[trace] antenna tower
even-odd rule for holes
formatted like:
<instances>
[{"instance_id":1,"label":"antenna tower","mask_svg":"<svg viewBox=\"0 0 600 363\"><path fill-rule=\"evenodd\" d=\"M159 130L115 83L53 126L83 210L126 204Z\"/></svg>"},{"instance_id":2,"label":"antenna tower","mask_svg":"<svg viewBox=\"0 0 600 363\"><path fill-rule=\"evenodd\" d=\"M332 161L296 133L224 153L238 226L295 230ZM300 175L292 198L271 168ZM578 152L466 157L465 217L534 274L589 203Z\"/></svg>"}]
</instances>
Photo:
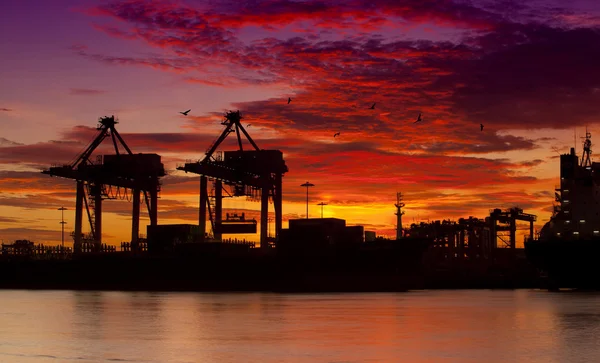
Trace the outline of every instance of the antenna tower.
<instances>
[{"instance_id":1,"label":"antenna tower","mask_svg":"<svg viewBox=\"0 0 600 363\"><path fill-rule=\"evenodd\" d=\"M583 149L584 151L582 157L580 166L583 167L590 169L592 165L591 158L591 133L587 131L587 127L586 129L586 135L583 144Z\"/></svg>"},{"instance_id":2,"label":"antenna tower","mask_svg":"<svg viewBox=\"0 0 600 363\"><path fill-rule=\"evenodd\" d=\"M397 240L401 239L403 235L402 222L402 215L406 214L402 210L403 207L405 207L405 203L403 203L402 194L401 192L397 192L397 201L395 205L397 211L396 211L395 215L397 216L396 229L396 238Z\"/></svg>"}]
</instances>

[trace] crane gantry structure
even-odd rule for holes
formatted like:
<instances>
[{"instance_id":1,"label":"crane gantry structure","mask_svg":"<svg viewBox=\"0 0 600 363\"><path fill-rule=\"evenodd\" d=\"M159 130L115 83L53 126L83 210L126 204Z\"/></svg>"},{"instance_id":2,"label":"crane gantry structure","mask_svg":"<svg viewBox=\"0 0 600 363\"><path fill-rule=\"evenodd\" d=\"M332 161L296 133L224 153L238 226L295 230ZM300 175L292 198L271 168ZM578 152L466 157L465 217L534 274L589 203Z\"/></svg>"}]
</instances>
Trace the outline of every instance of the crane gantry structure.
<instances>
[{"instance_id":1,"label":"crane gantry structure","mask_svg":"<svg viewBox=\"0 0 600 363\"><path fill-rule=\"evenodd\" d=\"M80 253L87 249L82 243L83 206L85 206L92 236L94 241L91 250L97 252L101 251L102 245L102 200L107 199L128 199L128 190L131 190L132 210L132 250L137 250L139 237L140 199L140 194L144 193L144 199L147 206L151 225L157 225L157 201L160 188L160 177L165 175L164 167L158 154L133 154L114 126L119 122L112 117L101 117L97 126L98 134L86 149L72 163L59 166L54 166L42 171L43 174L76 180L77 185L76 194L76 210L74 240L74 253ZM94 161L91 155L102 143L106 138L110 138L114 147L115 155L98 155ZM124 149L124 154L119 149L119 145ZM111 187L117 187L116 193Z\"/></svg>"},{"instance_id":2,"label":"crane gantry structure","mask_svg":"<svg viewBox=\"0 0 600 363\"><path fill-rule=\"evenodd\" d=\"M222 217L222 203L224 191L233 196L260 196L261 203L260 210L260 242L261 248L268 248L268 212L269 198L271 197L274 205L275 219L275 240L279 237L282 227L282 177L288 170L280 150L264 150L259 148L242 124L242 117L239 110L226 112L222 123L225 127L221 134L206 152L203 159L180 166L176 169L201 175L200 176L199 227L202 240L206 233L207 209L215 239L220 240L223 234L248 233L256 233L256 221L247 221L244 217L228 218L224 221ZM238 150L214 154L217 149L230 133L235 133L237 138ZM244 150L242 133L251 145L252 150ZM208 183L210 179L214 184L214 195L208 195ZM225 186L230 186L232 193L226 191Z\"/></svg>"}]
</instances>

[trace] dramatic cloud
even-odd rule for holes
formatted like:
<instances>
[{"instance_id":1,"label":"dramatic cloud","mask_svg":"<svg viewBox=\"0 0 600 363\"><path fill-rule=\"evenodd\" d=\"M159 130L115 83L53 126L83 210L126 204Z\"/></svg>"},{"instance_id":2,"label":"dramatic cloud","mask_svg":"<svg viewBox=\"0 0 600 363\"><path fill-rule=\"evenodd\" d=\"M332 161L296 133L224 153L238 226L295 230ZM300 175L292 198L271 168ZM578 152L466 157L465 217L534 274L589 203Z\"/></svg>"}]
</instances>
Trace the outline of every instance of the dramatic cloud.
<instances>
[{"instance_id":1,"label":"dramatic cloud","mask_svg":"<svg viewBox=\"0 0 600 363\"><path fill-rule=\"evenodd\" d=\"M81 56L109 64L122 65L131 65L135 66L139 65L146 66L159 70L164 70L168 71L181 72L195 66L199 66L195 63L184 59L179 59L175 57L169 58L156 57L148 58L121 57L104 55L92 53L88 53L85 49L87 47L74 47L73 50Z\"/></svg>"},{"instance_id":2,"label":"dramatic cloud","mask_svg":"<svg viewBox=\"0 0 600 363\"><path fill-rule=\"evenodd\" d=\"M0 216L0 223L7 223L5 224L12 223L22 223L23 221L24 220L12 217L6 217Z\"/></svg>"},{"instance_id":3,"label":"dramatic cloud","mask_svg":"<svg viewBox=\"0 0 600 363\"><path fill-rule=\"evenodd\" d=\"M512 23L506 20L506 9L526 20L535 9L512 3L502 11L493 3L479 8L464 2L453 1L396 3L388 1L338 3L296 2L281 0L249 6L225 2L202 8L191 8L164 2L131 1L124 3L113 2L98 8L93 14L110 15L130 29L111 34L128 33L127 39L138 39L172 54L173 58L155 57L142 59L93 56L101 60L126 64L142 64L178 72L204 72L211 69L218 78L188 77L188 81L211 85L289 83L301 91L303 101L295 100L293 111L274 108L264 110L264 100L248 106L247 111L261 108L263 115L292 119L301 127L303 118L316 124L333 126L337 123L365 126L369 116L357 114L350 106L360 102L378 101L389 116L379 122L386 126L402 120L413 119L417 110L425 110L439 129L448 131L451 122L454 129L465 130L465 121L486 124L490 132L507 127L539 126L562 127L566 117L581 125L598 116L586 106L597 101L599 77L593 62L599 53L598 31L592 28L558 28L538 23ZM307 36L302 33L284 39L266 36L249 42L243 42L241 33L246 27L268 25L268 34L291 24L312 23L317 31L333 24L369 24L375 19L388 19L368 26L381 30L398 18L411 24L428 23L467 29L461 42L387 39L378 35L365 33L347 36L339 29L339 37ZM209 59L220 59L219 65L212 68L200 65ZM542 13L555 14L557 9L545 9Z\"/></svg>"},{"instance_id":4,"label":"dramatic cloud","mask_svg":"<svg viewBox=\"0 0 600 363\"><path fill-rule=\"evenodd\" d=\"M0 137L0 148L5 147L12 146L16 146L23 145L23 144L13 141L7 139L2 137Z\"/></svg>"},{"instance_id":5,"label":"dramatic cloud","mask_svg":"<svg viewBox=\"0 0 600 363\"><path fill-rule=\"evenodd\" d=\"M2 145L0 155L0 164L14 164L19 163L26 164L34 168L40 169L44 169L54 164L66 164L74 160L77 154L81 149L85 145L78 142L70 141L62 141L52 140L52 141L27 145L21 144Z\"/></svg>"},{"instance_id":6,"label":"dramatic cloud","mask_svg":"<svg viewBox=\"0 0 600 363\"><path fill-rule=\"evenodd\" d=\"M594 61L600 54L600 29L559 29L546 26L525 25L508 27L476 40L486 48L481 57L464 62L454 76L448 77L453 83L459 85L453 97L456 106L465 112L466 116L474 121L483 120L497 127L508 127L515 128L556 127L561 128L567 125L580 125L596 121L600 112L590 109L588 105L597 103L600 99L600 72Z\"/></svg>"},{"instance_id":7,"label":"dramatic cloud","mask_svg":"<svg viewBox=\"0 0 600 363\"><path fill-rule=\"evenodd\" d=\"M71 88L69 93L72 95L97 95L105 93L105 91L101 90L93 89L73 88Z\"/></svg>"},{"instance_id":8,"label":"dramatic cloud","mask_svg":"<svg viewBox=\"0 0 600 363\"><path fill-rule=\"evenodd\" d=\"M48 142L24 145L0 137L0 164L10 164L19 163L26 164L34 168L42 170L54 165L72 164L85 149L100 132L95 128L84 126L76 126L72 129L63 133L63 140L52 140ZM184 153L192 155L202 155L207 145L215 140L216 135L209 135L193 133L122 133L122 137L134 153ZM115 153L113 144L107 139L100 145L92 155L92 160L98 155ZM183 160L165 157L162 162L172 160L182 162ZM123 146L119 143L119 152L125 152ZM227 141L227 145L235 145L232 139Z\"/></svg>"},{"instance_id":9,"label":"dramatic cloud","mask_svg":"<svg viewBox=\"0 0 600 363\"><path fill-rule=\"evenodd\" d=\"M51 192L55 196L60 196L61 192L66 192L74 195L73 185L74 181L60 178L52 178L39 172L25 171L0 171L0 195L3 193L14 193L15 195L19 194L46 193Z\"/></svg>"},{"instance_id":10,"label":"dramatic cloud","mask_svg":"<svg viewBox=\"0 0 600 363\"><path fill-rule=\"evenodd\" d=\"M300 25L306 21L320 28L330 27L345 28L359 27L365 30L373 30L379 26L401 20L413 23L435 23L445 26L479 29L493 28L500 20L498 15L466 3L447 0L397 3L387 0L338 2L275 0L249 4L244 2L228 1L213 2L211 8L207 7L197 9L179 6L168 2L161 3L144 1L114 2L102 6L90 13L107 14L123 20L150 27L155 26L167 29L203 29L203 35L210 34L214 37L223 32L216 24L229 28L240 28L248 26L258 26L270 30L282 29L291 24Z\"/></svg>"}]
</instances>

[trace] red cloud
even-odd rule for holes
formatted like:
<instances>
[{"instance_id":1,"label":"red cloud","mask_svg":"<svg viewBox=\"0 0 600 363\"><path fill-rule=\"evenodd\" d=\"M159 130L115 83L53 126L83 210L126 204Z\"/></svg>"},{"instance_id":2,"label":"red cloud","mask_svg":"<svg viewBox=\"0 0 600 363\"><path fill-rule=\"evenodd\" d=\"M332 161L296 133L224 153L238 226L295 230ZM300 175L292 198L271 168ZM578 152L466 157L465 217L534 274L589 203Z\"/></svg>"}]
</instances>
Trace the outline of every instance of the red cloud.
<instances>
[{"instance_id":1,"label":"red cloud","mask_svg":"<svg viewBox=\"0 0 600 363\"><path fill-rule=\"evenodd\" d=\"M249 5L242 2L231 2L227 1L217 2L203 8L193 8L162 1L142 1L112 2L87 12L94 15L109 15L121 20L130 21L141 24L173 29L185 29L190 30L201 29L214 24L230 28L239 28L249 26L264 26L268 29L282 28L294 23L309 22L321 26L348 28L359 26L369 30L376 24L385 23L388 18L393 17L419 23L436 23L449 26L461 26L478 29L490 29L501 20L497 15L471 5L448 0L432 2L427 1L403 3L388 0L335 2L309 1L300 2L288 0L269 0Z\"/></svg>"},{"instance_id":2,"label":"red cloud","mask_svg":"<svg viewBox=\"0 0 600 363\"><path fill-rule=\"evenodd\" d=\"M527 114L547 125L562 125L565 117L576 114L580 120L593 118L585 106L596 101L595 72L589 60L597 58L595 32L588 30L550 28L545 25L507 22L501 8L492 6L478 7L453 1L399 3L395 1L353 1L344 3L300 2L280 0L263 2L251 7L236 3L217 3L195 8L159 1L134 1L109 3L97 9L94 13L121 20L121 26L129 30L116 30L112 27L103 27L111 34L128 38L134 37L174 55L139 58L106 56L79 50L82 55L110 63L140 65L182 73L197 71L206 73L204 77L186 76L187 81L208 85L232 87L242 84L290 84L305 95L305 100L313 104L322 97L329 98L333 95L350 108L360 98L386 100L380 104L402 105L402 109L414 112L425 109L447 124L449 116L481 122L489 127L492 123L497 129L513 124L522 125ZM346 35L330 26L348 21L367 24L373 19L380 23L382 19L397 17L412 22L427 22L466 26L472 29L486 29L458 42L440 42L409 40L396 41L373 35ZM317 32L323 27L340 39L309 35L285 38L265 37L246 44L240 40L238 29L248 26L296 24L311 23ZM516 17L526 20L533 9L515 6L510 9ZM565 88L574 96L567 106L560 108L559 96ZM395 112L386 121L390 124L406 117ZM573 74L567 72L583 67L588 70ZM550 107L542 107L548 99L555 99Z\"/></svg>"}]
</instances>

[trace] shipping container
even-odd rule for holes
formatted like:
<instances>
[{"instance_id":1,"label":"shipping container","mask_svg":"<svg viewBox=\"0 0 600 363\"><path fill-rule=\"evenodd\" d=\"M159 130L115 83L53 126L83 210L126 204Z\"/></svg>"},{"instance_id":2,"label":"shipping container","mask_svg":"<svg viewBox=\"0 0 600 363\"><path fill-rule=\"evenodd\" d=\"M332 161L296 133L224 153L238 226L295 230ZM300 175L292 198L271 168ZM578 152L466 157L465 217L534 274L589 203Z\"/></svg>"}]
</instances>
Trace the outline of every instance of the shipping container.
<instances>
[{"instance_id":1,"label":"shipping container","mask_svg":"<svg viewBox=\"0 0 600 363\"><path fill-rule=\"evenodd\" d=\"M161 156L157 154L138 154L103 155L103 166L105 170L114 171L120 174L139 175L155 175L160 176L164 175L164 167L161 161Z\"/></svg>"},{"instance_id":2,"label":"shipping container","mask_svg":"<svg viewBox=\"0 0 600 363\"><path fill-rule=\"evenodd\" d=\"M254 219L253 221L238 221L232 222L224 221L220 223L215 223L215 232L222 234L252 234L257 233L257 223Z\"/></svg>"},{"instance_id":3,"label":"shipping container","mask_svg":"<svg viewBox=\"0 0 600 363\"><path fill-rule=\"evenodd\" d=\"M175 224L171 225L151 225L147 226L147 231L148 251L151 253L161 253L173 251L173 247L178 244L191 243L200 242L201 238L200 229L198 225L184 224Z\"/></svg>"}]
</instances>

